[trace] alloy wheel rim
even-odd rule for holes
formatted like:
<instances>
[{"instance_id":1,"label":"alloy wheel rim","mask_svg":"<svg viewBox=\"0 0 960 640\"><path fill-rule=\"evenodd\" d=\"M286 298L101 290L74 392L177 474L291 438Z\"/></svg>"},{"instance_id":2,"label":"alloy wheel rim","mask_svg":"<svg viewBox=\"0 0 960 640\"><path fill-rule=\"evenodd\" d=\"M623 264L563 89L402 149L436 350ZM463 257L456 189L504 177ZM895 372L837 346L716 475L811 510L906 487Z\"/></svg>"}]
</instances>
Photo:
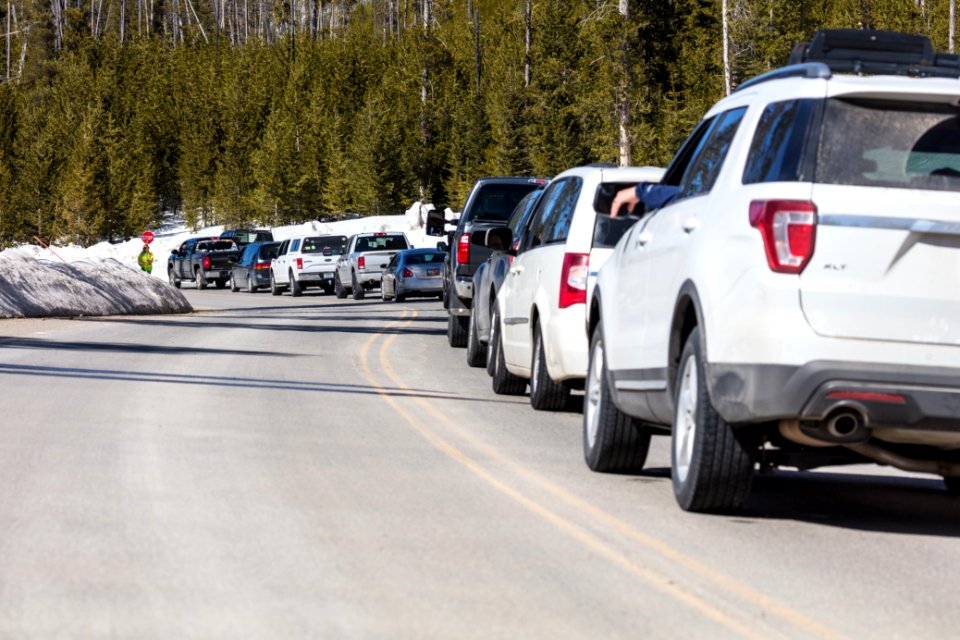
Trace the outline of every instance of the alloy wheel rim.
<instances>
[{"instance_id":1,"label":"alloy wheel rim","mask_svg":"<svg viewBox=\"0 0 960 640\"><path fill-rule=\"evenodd\" d=\"M672 440L675 467L673 471L681 483L685 481L690 470L696 438L697 405L698 395L698 369L695 357L691 354L684 364L678 393Z\"/></svg>"},{"instance_id":2,"label":"alloy wheel rim","mask_svg":"<svg viewBox=\"0 0 960 640\"><path fill-rule=\"evenodd\" d=\"M601 373L603 369L604 357L602 342L598 341L594 349L590 362L590 368L587 379L585 418L587 442L591 450L596 442L598 431L601 397Z\"/></svg>"}]
</instances>

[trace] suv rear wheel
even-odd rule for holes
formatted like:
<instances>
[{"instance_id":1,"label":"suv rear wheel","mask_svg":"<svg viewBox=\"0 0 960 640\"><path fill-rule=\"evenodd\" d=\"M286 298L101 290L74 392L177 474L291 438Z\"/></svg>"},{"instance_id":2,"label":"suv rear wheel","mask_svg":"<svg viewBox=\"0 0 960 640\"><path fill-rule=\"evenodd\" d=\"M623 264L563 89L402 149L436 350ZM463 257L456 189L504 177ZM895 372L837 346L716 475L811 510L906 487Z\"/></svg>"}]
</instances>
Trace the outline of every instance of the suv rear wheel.
<instances>
[{"instance_id":1,"label":"suv rear wheel","mask_svg":"<svg viewBox=\"0 0 960 640\"><path fill-rule=\"evenodd\" d=\"M448 342L451 347L458 348L463 348L467 346L467 331L469 318L465 317L448 314L448 325L447 332Z\"/></svg>"},{"instance_id":2,"label":"suv rear wheel","mask_svg":"<svg viewBox=\"0 0 960 640\"><path fill-rule=\"evenodd\" d=\"M749 494L754 474L753 449L744 442L744 432L738 433L713 409L706 384L702 341L698 327L688 337L679 362L675 396L675 410L672 434L672 481L677 502L685 511L706 512L727 512L740 509Z\"/></svg>"},{"instance_id":3,"label":"suv rear wheel","mask_svg":"<svg viewBox=\"0 0 960 640\"><path fill-rule=\"evenodd\" d=\"M643 468L648 452L650 441L650 432L618 409L614 403L608 385L609 378L605 359L602 327L598 326L593 333L590 346L590 360L585 387L585 399L583 417L583 446L585 461L591 470L599 472L639 472Z\"/></svg>"}]
</instances>

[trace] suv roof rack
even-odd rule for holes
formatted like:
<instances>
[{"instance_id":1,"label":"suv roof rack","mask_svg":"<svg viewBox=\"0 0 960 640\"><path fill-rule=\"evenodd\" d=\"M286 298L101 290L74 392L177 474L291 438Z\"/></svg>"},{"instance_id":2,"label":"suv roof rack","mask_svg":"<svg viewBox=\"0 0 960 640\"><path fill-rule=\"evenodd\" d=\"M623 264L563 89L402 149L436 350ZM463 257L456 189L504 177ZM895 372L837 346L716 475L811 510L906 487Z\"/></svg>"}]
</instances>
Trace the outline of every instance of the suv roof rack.
<instances>
[{"instance_id":1,"label":"suv roof rack","mask_svg":"<svg viewBox=\"0 0 960 640\"><path fill-rule=\"evenodd\" d=\"M834 72L880 75L895 75L947 77L960 78L960 56L955 54L937 53L926 36L889 31L871 30L837 29L839 30L819 30L808 43L799 43L793 47L788 65L809 62L823 62Z\"/></svg>"}]
</instances>

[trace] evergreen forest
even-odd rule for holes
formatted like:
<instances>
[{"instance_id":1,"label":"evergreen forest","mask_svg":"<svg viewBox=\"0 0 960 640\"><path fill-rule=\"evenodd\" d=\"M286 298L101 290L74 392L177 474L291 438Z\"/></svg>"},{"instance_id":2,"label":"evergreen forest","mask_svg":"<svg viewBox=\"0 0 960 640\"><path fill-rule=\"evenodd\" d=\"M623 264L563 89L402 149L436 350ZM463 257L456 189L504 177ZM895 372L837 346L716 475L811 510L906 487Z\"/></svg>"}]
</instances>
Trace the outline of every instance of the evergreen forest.
<instances>
[{"instance_id":1,"label":"evergreen forest","mask_svg":"<svg viewBox=\"0 0 960 640\"><path fill-rule=\"evenodd\" d=\"M553 175L568 167L595 162L664 166L700 117L731 86L785 62L793 45L825 27L899 30L929 35L940 51L952 46L952 0L0 0L0 19L5 35L0 47L0 248L34 239L85 244L137 235L177 211L192 225L289 224L354 212L366 215L398 214L418 200L458 209L474 180L482 175Z\"/></svg>"}]
</instances>

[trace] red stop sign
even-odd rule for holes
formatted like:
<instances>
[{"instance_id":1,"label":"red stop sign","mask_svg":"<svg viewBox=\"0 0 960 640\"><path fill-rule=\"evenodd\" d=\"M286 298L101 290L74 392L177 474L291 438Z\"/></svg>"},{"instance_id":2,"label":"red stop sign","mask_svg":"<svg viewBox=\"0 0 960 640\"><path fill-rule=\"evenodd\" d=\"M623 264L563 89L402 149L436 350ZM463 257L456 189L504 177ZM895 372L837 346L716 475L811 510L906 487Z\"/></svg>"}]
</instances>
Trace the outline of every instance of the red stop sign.
<instances>
[{"instance_id":1,"label":"red stop sign","mask_svg":"<svg viewBox=\"0 0 960 640\"><path fill-rule=\"evenodd\" d=\"M147 244L151 244L154 239L154 233L148 230L143 233L141 237L143 242Z\"/></svg>"}]
</instances>

